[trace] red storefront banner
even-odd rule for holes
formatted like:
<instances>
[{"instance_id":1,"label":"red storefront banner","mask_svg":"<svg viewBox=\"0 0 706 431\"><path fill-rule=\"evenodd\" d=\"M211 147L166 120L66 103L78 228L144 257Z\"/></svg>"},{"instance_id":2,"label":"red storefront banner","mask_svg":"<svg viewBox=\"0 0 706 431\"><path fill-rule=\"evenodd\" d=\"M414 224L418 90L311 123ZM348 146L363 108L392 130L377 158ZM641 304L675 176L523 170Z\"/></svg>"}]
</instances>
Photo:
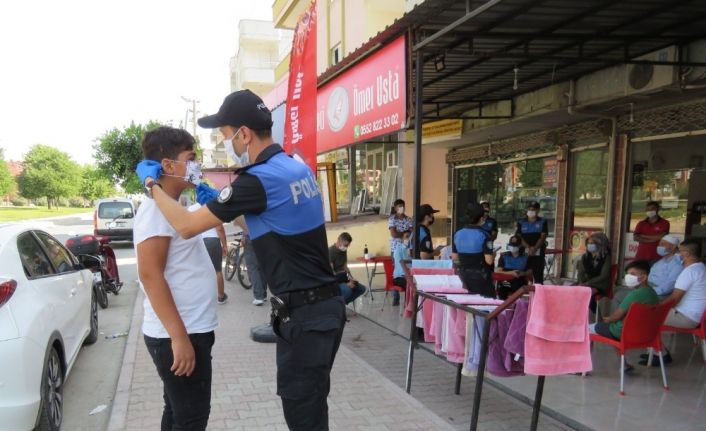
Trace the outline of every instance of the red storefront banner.
<instances>
[{"instance_id":1,"label":"red storefront banner","mask_svg":"<svg viewBox=\"0 0 706 431\"><path fill-rule=\"evenodd\" d=\"M300 158L316 173L317 138L316 133L316 96L317 92L316 57L316 20L316 0L314 0L307 11L298 21L292 44L289 72L289 82L287 92L287 106L285 120L284 149L287 153Z\"/></svg>"},{"instance_id":2,"label":"red storefront banner","mask_svg":"<svg viewBox=\"0 0 706 431\"><path fill-rule=\"evenodd\" d=\"M327 84L320 88L317 97L317 115L318 153L326 152L350 144L363 141L403 129L406 121L406 78L405 55L405 37L401 36Z\"/></svg>"}]
</instances>

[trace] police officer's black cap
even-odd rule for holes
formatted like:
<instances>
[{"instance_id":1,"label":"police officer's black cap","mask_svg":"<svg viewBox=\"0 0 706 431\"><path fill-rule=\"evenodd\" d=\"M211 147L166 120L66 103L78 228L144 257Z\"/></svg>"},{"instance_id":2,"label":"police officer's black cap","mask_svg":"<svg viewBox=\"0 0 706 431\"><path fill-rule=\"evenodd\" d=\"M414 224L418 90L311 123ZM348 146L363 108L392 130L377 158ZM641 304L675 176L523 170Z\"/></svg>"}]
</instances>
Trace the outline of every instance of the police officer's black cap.
<instances>
[{"instance_id":1,"label":"police officer's black cap","mask_svg":"<svg viewBox=\"0 0 706 431\"><path fill-rule=\"evenodd\" d=\"M537 201L532 201L528 204L527 208L540 209L540 203Z\"/></svg>"},{"instance_id":2,"label":"police officer's black cap","mask_svg":"<svg viewBox=\"0 0 706 431\"><path fill-rule=\"evenodd\" d=\"M477 219L485 215L485 212L483 208L479 203L473 202L474 203L469 203L466 209L466 213L470 220L471 219Z\"/></svg>"},{"instance_id":3,"label":"police officer's black cap","mask_svg":"<svg viewBox=\"0 0 706 431\"><path fill-rule=\"evenodd\" d=\"M439 212L439 210L435 210L431 205L427 204L424 204L420 206L420 210L419 215L420 218L425 216L434 214Z\"/></svg>"},{"instance_id":4,"label":"police officer's black cap","mask_svg":"<svg viewBox=\"0 0 706 431\"><path fill-rule=\"evenodd\" d=\"M244 126L254 130L271 130L273 123L271 113L260 97L247 89L234 92L227 96L216 114L203 117L198 120L198 125L204 128L218 128L224 126L230 126L236 128Z\"/></svg>"}]
</instances>

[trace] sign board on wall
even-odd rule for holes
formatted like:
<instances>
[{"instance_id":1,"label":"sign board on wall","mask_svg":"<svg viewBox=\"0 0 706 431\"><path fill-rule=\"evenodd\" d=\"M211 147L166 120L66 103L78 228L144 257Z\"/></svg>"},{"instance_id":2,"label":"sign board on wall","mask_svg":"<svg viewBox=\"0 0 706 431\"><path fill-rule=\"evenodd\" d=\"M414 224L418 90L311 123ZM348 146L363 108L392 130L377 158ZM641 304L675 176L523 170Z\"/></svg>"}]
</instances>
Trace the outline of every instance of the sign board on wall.
<instances>
[{"instance_id":1,"label":"sign board on wall","mask_svg":"<svg viewBox=\"0 0 706 431\"><path fill-rule=\"evenodd\" d=\"M558 167L557 160L554 158L544 159L543 176L543 188L558 188Z\"/></svg>"},{"instance_id":2,"label":"sign board on wall","mask_svg":"<svg viewBox=\"0 0 706 431\"><path fill-rule=\"evenodd\" d=\"M406 111L406 86L405 39L403 35L339 76L318 89L317 100L317 152L322 153L344 146L401 130L405 127Z\"/></svg>"},{"instance_id":3,"label":"sign board on wall","mask_svg":"<svg viewBox=\"0 0 706 431\"><path fill-rule=\"evenodd\" d=\"M441 142L449 140L460 139L463 131L463 120L441 120L423 124L422 129L422 136L423 144L426 144L436 142Z\"/></svg>"}]
</instances>

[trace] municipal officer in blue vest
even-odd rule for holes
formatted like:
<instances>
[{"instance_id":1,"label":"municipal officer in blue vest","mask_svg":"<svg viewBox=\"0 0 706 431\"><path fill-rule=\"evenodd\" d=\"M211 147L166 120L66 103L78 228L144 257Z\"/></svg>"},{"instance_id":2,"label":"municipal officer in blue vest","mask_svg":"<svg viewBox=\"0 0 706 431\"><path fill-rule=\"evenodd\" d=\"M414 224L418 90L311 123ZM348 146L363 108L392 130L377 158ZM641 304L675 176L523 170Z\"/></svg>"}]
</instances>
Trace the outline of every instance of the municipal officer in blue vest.
<instances>
[{"instance_id":1,"label":"municipal officer in blue vest","mask_svg":"<svg viewBox=\"0 0 706 431\"><path fill-rule=\"evenodd\" d=\"M508 281L502 281L498 283L498 295L500 299L505 299L525 284L527 284L526 276L530 275L532 272L527 269L528 256L524 252L522 245L521 238L517 235L513 235L508 239L507 251L500 255L495 272L506 274L514 278Z\"/></svg>"},{"instance_id":2,"label":"municipal officer in blue vest","mask_svg":"<svg viewBox=\"0 0 706 431\"><path fill-rule=\"evenodd\" d=\"M327 398L330 388L330 371L340 343L345 321L345 306L329 262L322 201L315 177L306 165L288 156L271 138L272 115L259 97L248 90L241 90L228 95L217 113L198 120L201 127L220 129L227 149L233 150L235 159L249 158L253 163L236 171L238 176L232 184L218 192L205 186L197 187L197 199L208 204L191 214L157 187L151 187L152 195L163 214L182 237L189 238L244 214L249 229L252 245L272 294L273 328L277 336L277 393L281 398L286 422L291 430L328 430L328 413ZM149 160L138 164L138 176L149 188L160 173Z\"/></svg>"},{"instance_id":3,"label":"municipal officer in blue vest","mask_svg":"<svg viewBox=\"0 0 706 431\"><path fill-rule=\"evenodd\" d=\"M528 204L527 208L526 217L521 218L517 224L516 235L519 235L526 250L528 255L528 267L532 272L535 283L542 284L545 264L546 239L548 235L548 225L546 220L538 216L540 205L537 201L533 201Z\"/></svg>"},{"instance_id":4,"label":"municipal officer in blue vest","mask_svg":"<svg viewBox=\"0 0 706 431\"><path fill-rule=\"evenodd\" d=\"M483 207L485 220L482 227L485 231L489 233L490 239L494 241L497 239L498 231L498 227L496 219L490 217L490 206L489 202L485 201L479 204Z\"/></svg>"},{"instance_id":5,"label":"municipal officer in blue vest","mask_svg":"<svg viewBox=\"0 0 706 431\"><path fill-rule=\"evenodd\" d=\"M470 293L480 294L487 297L495 297L495 291L492 280L492 266L494 262L494 254L493 243L488 234L482 227L484 220L484 210L478 203L470 203L466 212L468 225L458 230L454 235L452 249L452 258L458 265L459 275Z\"/></svg>"}]
</instances>

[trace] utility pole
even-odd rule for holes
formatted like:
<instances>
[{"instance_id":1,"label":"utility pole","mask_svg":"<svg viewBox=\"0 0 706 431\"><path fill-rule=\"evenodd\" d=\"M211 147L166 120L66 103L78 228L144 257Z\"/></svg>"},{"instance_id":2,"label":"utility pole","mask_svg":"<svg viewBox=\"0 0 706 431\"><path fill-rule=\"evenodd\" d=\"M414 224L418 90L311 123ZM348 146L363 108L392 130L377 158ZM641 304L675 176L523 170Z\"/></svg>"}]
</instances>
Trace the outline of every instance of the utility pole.
<instances>
[{"instance_id":1,"label":"utility pole","mask_svg":"<svg viewBox=\"0 0 706 431\"><path fill-rule=\"evenodd\" d=\"M199 143L199 138L196 131L197 127L197 114L198 116L197 104L201 102L196 99L190 99L181 95L181 99L186 102L191 104L191 108L187 108L186 117L188 118L189 111L191 113L192 131L192 135L196 142L196 151L200 159L202 157L201 150ZM184 128L188 128L188 121L184 124Z\"/></svg>"}]
</instances>

